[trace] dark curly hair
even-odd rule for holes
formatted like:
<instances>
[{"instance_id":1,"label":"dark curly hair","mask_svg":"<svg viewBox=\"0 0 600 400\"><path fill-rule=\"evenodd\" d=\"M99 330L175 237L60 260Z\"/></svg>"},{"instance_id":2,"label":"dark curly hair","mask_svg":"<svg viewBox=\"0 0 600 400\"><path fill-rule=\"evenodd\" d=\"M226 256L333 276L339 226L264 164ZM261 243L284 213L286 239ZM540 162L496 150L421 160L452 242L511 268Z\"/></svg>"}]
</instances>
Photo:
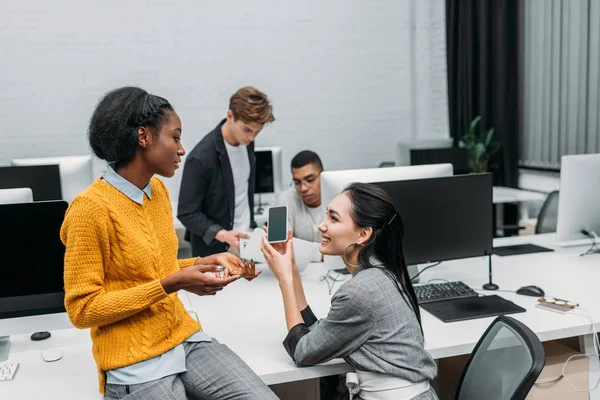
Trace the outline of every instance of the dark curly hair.
<instances>
[{"instance_id":1,"label":"dark curly hair","mask_svg":"<svg viewBox=\"0 0 600 400\"><path fill-rule=\"evenodd\" d=\"M90 120L88 135L90 146L97 157L117 166L125 165L132 161L138 146L138 128L148 126L155 135L174 110L170 103L164 98L150 94L141 88L133 87L123 87L106 93L99 102Z\"/></svg>"}]
</instances>

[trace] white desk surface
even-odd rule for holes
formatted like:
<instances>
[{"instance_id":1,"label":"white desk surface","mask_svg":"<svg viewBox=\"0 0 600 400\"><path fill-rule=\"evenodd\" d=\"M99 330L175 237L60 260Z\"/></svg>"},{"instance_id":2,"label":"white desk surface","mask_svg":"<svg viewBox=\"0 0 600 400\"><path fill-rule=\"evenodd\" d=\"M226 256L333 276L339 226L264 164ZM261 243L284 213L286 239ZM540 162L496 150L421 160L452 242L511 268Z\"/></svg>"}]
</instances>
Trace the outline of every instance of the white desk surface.
<instances>
[{"instance_id":1,"label":"white desk surface","mask_svg":"<svg viewBox=\"0 0 600 400\"><path fill-rule=\"evenodd\" d=\"M543 202L547 196L542 193L513 188L498 186L493 186L493 204L508 203L537 202Z\"/></svg>"},{"instance_id":2,"label":"white desk surface","mask_svg":"<svg viewBox=\"0 0 600 400\"><path fill-rule=\"evenodd\" d=\"M324 365L296 368L281 344L287 332L279 288L271 273L267 269L253 282L237 281L216 296L204 297L180 295L185 304L196 311L206 332L232 348L268 384L295 381L346 372L349 368L342 360L336 359ZM91 344L88 331L70 330L54 331L52 338L42 342L32 342L27 335L12 337L12 347L9 359L20 362L20 367L13 381L0 382L0 399L58 398L63 399L99 399L95 366L91 353ZM597 327L600 327L600 304L597 297L597 283L600 279L600 255L580 256L581 246L549 252L507 257L493 256L494 280L502 290L515 290L521 286L533 284L542 287L547 295L579 302L581 307L589 310ZM427 348L436 359L469 353L494 317L445 324L422 310L422 316ZM537 299L504 292L497 293L525 308L528 312L512 315L532 329L543 341L585 335L591 332L587 319L580 316L558 314L534 308ZM421 283L433 279L461 280L475 289L487 282L488 264L485 257L445 262L423 273ZM308 301L317 317L324 317L329 309L330 296L325 282L318 280L324 271L322 264L311 264L302 275ZM554 239L553 234L496 239L494 244L533 243L550 247ZM41 349L55 346L63 351L63 359L52 364L41 360ZM333 290L340 288L337 282Z\"/></svg>"}]
</instances>

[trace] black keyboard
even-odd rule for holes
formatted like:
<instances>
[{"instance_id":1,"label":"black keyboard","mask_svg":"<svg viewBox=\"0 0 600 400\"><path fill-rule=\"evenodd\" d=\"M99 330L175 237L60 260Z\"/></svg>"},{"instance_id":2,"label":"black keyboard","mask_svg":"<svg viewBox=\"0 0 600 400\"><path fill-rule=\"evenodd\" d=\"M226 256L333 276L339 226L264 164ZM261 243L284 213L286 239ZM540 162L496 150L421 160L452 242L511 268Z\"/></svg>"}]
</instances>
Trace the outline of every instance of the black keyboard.
<instances>
[{"instance_id":1,"label":"black keyboard","mask_svg":"<svg viewBox=\"0 0 600 400\"><path fill-rule=\"evenodd\" d=\"M474 290L459 280L454 282L434 284L415 285L414 288L416 294L417 300L419 304L429 303L438 301L470 297L476 297L479 295Z\"/></svg>"}]
</instances>

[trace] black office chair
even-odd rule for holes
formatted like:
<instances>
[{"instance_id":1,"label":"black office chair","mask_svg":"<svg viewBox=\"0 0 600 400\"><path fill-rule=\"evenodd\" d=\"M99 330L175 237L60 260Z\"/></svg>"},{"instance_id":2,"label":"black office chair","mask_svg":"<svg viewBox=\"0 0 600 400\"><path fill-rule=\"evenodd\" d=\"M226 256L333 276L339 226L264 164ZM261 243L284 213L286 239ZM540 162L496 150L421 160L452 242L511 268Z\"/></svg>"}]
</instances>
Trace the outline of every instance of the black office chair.
<instances>
[{"instance_id":1,"label":"black office chair","mask_svg":"<svg viewBox=\"0 0 600 400\"><path fill-rule=\"evenodd\" d=\"M535 334L525 325L513 318L506 316L499 316L491 324L478 342L470 356L460 379L456 395L456 400L478 400L483 399L506 400L520 400L525 399L545 365L545 354L542 344Z\"/></svg>"},{"instance_id":2,"label":"black office chair","mask_svg":"<svg viewBox=\"0 0 600 400\"><path fill-rule=\"evenodd\" d=\"M539 213L535 230L535 234L545 233L549 233L556 232L558 211L559 191L553 191L548 194L546 199Z\"/></svg>"}]
</instances>

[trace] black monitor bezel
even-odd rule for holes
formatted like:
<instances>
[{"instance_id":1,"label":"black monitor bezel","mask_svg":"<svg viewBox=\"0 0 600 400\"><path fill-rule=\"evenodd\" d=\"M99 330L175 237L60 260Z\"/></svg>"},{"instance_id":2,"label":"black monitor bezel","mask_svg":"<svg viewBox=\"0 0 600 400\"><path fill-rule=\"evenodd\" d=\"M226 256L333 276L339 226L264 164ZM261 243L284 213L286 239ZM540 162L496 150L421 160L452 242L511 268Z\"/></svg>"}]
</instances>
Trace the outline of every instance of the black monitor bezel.
<instances>
[{"instance_id":1,"label":"black monitor bezel","mask_svg":"<svg viewBox=\"0 0 600 400\"><path fill-rule=\"evenodd\" d=\"M472 199L474 207L489 207L489 220L487 223L490 228L485 241L487 243L481 249L481 251L468 253L458 257L434 257L430 258L426 257L413 257L417 260L405 256L408 265L416 265L461 259L485 256L490 256L493 252L493 175L490 173L482 173L478 174L454 175L453 176L432 178L409 180L378 182L373 182L373 184L379 186L397 183L401 185L406 184L414 184L418 181L424 183L430 183L435 185L435 182L450 181L455 180L458 187L462 180L479 180L488 187L488 200L476 198Z\"/></svg>"},{"instance_id":2,"label":"black monitor bezel","mask_svg":"<svg viewBox=\"0 0 600 400\"><path fill-rule=\"evenodd\" d=\"M0 297L0 319L5 319L32 316L66 312L64 304L65 293L63 284L63 291L5 297ZM0 205L0 207L9 207L15 210L22 210L19 212L30 212L32 207L60 207L66 212L69 204L65 201L60 200L58 201L47 201L13 204ZM44 239L35 235L36 232L32 232L32 241ZM62 224L62 220L56 222ZM62 272L64 275L64 263Z\"/></svg>"}]
</instances>

